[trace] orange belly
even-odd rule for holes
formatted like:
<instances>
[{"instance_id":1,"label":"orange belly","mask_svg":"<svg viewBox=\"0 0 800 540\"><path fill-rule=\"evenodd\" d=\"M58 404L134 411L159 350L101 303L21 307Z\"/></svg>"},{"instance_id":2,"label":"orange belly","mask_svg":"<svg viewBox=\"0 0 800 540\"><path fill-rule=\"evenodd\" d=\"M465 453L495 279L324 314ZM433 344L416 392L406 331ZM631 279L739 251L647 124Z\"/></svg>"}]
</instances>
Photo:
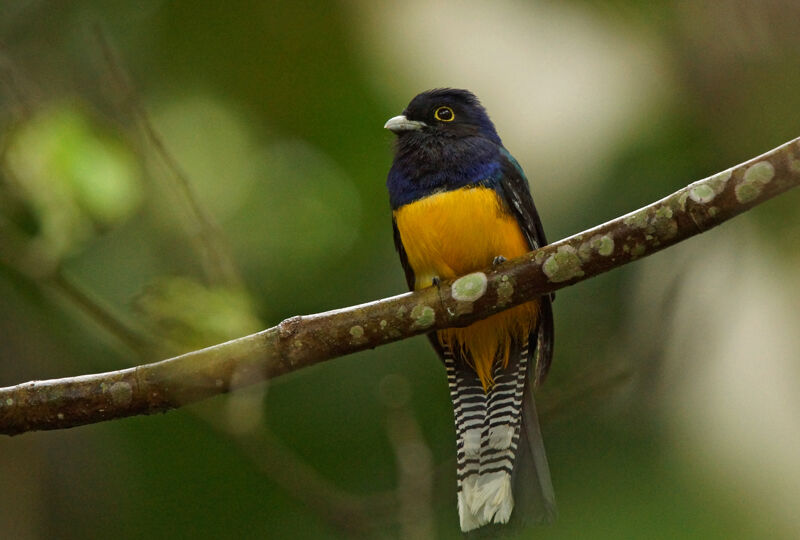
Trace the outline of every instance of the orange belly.
<instances>
[{"instance_id":1,"label":"orange belly","mask_svg":"<svg viewBox=\"0 0 800 540\"><path fill-rule=\"evenodd\" d=\"M509 259L531 251L515 218L503 210L495 190L479 187L437 193L394 210L394 216L409 263L415 274L415 289L431 286L433 277L448 279L486 268L499 254ZM438 341L455 351L461 350L474 367L486 390L493 384L491 368L495 361L507 363L512 341L524 339L535 327L538 310L538 301L532 301L489 317L464 328L453 328L437 332Z\"/></svg>"}]
</instances>

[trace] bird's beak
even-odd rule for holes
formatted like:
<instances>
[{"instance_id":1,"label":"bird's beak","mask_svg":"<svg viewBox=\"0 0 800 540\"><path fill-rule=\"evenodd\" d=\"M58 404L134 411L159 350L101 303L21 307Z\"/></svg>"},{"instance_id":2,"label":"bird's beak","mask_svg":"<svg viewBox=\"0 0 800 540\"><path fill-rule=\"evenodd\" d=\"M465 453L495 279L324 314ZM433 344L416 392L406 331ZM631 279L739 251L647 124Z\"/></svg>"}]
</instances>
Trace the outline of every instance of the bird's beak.
<instances>
[{"instance_id":1,"label":"bird's beak","mask_svg":"<svg viewBox=\"0 0 800 540\"><path fill-rule=\"evenodd\" d=\"M419 130L426 126L425 122L410 120L404 115L399 115L389 119L384 126L384 128L396 133L407 131Z\"/></svg>"}]
</instances>

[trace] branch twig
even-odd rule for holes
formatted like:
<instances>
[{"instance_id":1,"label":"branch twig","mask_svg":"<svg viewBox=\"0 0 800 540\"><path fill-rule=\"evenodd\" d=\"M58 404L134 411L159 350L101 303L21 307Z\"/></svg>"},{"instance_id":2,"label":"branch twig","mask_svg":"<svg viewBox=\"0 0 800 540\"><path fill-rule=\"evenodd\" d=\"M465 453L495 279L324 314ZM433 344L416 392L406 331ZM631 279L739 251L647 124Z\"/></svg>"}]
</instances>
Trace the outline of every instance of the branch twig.
<instances>
[{"instance_id":1,"label":"branch twig","mask_svg":"<svg viewBox=\"0 0 800 540\"><path fill-rule=\"evenodd\" d=\"M162 138L156 129L130 80L100 26L95 24L94 31L110 74L121 93L133 116L154 148L156 153L169 171L179 194L189 208L190 214L200 230L197 234L190 232L190 238L200 254L204 269L212 281L233 285L241 285L241 278L217 225L201 206L192 190L188 176L177 161L168 150Z\"/></svg>"},{"instance_id":2,"label":"branch twig","mask_svg":"<svg viewBox=\"0 0 800 540\"><path fill-rule=\"evenodd\" d=\"M49 282L53 288L68 299L89 317L139 356L158 351L159 348L155 341L151 340L118 317L89 293L84 290L62 269L57 269ZM160 353L170 353L162 348Z\"/></svg>"},{"instance_id":3,"label":"branch twig","mask_svg":"<svg viewBox=\"0 0 800 540\"><path fill-rule=\"evenodd\" d=\"M162 412L340 356L442 328L467 325L494 313L618 267L658 251L700 233L800 184L800 139L795 139L757 158L690 185L661 200L619 218L507 262L500 267L478 272L420 291L326 313L290 318L267 330L170 359L113 372L46 381L35 381L0 389L0 433L10 435L36 430L58 429L140 414Z\"/></svg>"}]
</instances>

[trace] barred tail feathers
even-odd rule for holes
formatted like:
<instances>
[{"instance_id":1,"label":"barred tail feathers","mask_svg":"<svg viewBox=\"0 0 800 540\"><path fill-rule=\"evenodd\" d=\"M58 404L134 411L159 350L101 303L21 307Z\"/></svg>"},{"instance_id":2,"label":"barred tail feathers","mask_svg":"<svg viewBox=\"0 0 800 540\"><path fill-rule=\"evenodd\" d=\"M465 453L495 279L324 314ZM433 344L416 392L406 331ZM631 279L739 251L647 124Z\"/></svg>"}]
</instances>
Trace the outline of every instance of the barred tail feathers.
<instances>
[{"instance_id":1,"label":"barred tail feathers","mask_svg":"<svg viewBox=\"0 0 800 540\"><path fill-rule=\"evenodd\" d=\"M526 492L527 486L518 486L517 461L534 462L534 471L544 465L542 477L549 484L549 474L540 439L538 445L531 445L531 433L538 433L538 421L523 420L523 409L526 417L532 413L527 401L533 402L526 390L530 354L526 342L512 354L512 361L504 368L501 361L495 363L493 376L495 383L487 394L475 372L462 361L457 360L450 349L445 346L443 352L452 401L454 406L457 438L458 506L462 530L466 532L489 523L508 523L515 505L515 491ZM519 445L526 456L517 459ZM526 464L524 478L530 475ZM529 497L526 493L524 497L526 503Z\"/></svg>"},{"instance_id":2,"label":"barred tail feathers","mask_svg":"<svg viewBox=\"0 0 800 540\"><path fill-rule=\"evenodd\" d=\"M476 492L476 482L479 474L480 458L480 441L486 416L487 398L480 382L476 374L456 364L451 348L444 346L443 355L454 412L457 443L457 473L458 507L462 530L467 531L477 528L482 524L476 514L471 511L473 504L472 498Z\"/></svg>"}]
</instances>

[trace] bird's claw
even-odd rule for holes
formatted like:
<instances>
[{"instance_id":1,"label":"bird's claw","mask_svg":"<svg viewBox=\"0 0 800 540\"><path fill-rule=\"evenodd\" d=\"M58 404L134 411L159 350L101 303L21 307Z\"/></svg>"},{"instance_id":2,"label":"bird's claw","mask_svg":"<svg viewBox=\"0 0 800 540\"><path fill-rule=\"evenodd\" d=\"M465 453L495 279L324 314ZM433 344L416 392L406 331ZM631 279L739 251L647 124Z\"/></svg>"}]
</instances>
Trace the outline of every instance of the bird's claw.
<instances>
[{"instance_id":1,"label":"bird's claw","mask_svg":"<svg viewBox=\"0 0 800 540\"><path fill-rule=\"evenodd\" d=\"M492 265L494 267L496 267L502 264L508 260L504 257L505 256L499 255L493 258Z\"/></svg>"}]
</instances>

